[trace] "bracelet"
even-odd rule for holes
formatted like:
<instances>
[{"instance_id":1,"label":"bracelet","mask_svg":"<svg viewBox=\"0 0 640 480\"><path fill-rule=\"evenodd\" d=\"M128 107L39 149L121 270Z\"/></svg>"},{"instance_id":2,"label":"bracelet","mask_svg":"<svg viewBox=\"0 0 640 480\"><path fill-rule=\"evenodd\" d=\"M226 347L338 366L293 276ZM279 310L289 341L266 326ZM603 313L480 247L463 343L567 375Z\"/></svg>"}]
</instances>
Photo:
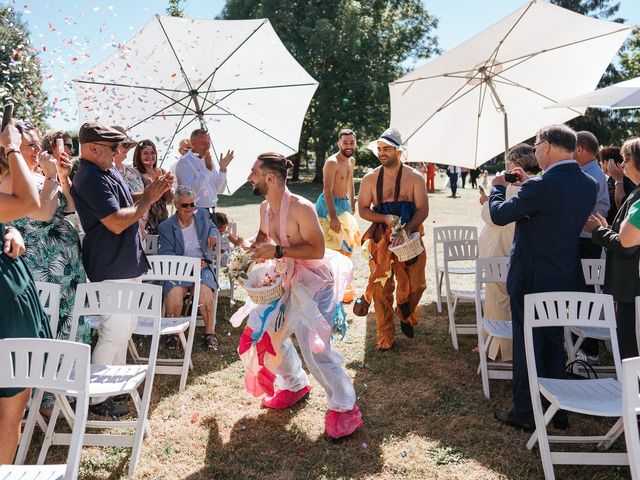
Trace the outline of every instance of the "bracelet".
<instances>
[{"instance_id":1,"label":"bracelet","mask_svg":"<svg viewBox=\"0 0 640 480\"><path fill-rule=\"evenodd\" d=\"M6 150L5 153L7 157L12 153L20 154L20 151L17 149L8 149L10 150Z\"/></svg>"}]
</instances>

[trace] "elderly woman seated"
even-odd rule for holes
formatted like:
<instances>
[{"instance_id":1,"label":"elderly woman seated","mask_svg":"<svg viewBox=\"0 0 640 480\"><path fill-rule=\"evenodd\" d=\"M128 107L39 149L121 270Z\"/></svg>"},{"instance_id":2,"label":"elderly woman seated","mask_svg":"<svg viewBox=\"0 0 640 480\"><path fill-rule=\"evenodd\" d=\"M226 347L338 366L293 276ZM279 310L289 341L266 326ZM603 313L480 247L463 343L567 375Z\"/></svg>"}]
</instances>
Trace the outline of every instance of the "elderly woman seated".
<instances>
[{"instance_id":1,"label":"elderly woman seated","mask_svg":"<svg viewBox=\"0 0 640 480\"><path fill-rule=\"evenodd\" d=\"M159 225L159 254L195 257L201 259L201 280L199 310L205 322L205 332L203 338L203 345L210 350L218 350L218 340L215 334L215 319L213 315L213 290L218 288L216 277L212 264L212 255L210 251L215 246L219 236L219 232L215 224L211 221L207 209L195 209L195 192L187 186L178 186L175 191L174 202L176 213ZM178 282L164 282L163 291L165 298L165 316L180 316L184 300L190 285ZM176 349L178 341L177 337L173 336L167 340L167 349Z\"/></svg>"}]
</instances>

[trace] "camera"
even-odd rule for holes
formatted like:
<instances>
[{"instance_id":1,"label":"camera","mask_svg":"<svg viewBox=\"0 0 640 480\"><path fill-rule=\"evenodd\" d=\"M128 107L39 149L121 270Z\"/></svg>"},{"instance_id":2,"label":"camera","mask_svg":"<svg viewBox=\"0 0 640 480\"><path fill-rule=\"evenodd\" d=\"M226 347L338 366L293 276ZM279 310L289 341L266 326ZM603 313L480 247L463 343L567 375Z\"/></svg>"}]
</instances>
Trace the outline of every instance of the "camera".
<instances>
[{"instance_id":1,"label":"camera","mask_svg":"<svg viewBox=\"0 0 640 480\"><path fill-rule=\"evenodd\" d=\"M509 183L514 183L519 181L518 175L515 173L505 173L504 176L505 181Z\"/></svg>"}]
</instances>

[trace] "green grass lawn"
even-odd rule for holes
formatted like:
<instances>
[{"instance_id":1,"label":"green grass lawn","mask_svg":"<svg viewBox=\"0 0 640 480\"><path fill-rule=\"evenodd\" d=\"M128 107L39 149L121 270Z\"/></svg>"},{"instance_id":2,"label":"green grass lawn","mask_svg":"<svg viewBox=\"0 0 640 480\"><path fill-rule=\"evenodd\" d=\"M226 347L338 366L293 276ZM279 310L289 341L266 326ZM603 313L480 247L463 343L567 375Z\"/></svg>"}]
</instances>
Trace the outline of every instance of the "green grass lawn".
<instances>
[{"instance_id":1,"label":"green grass lawn","mask_svg":"<svg viewBox=\"0 0 640 480\"><path fill-rule=\"evenodd\" d=\"M349 439L333 443L323 436L326 403L323 391L312 378L314 388L308 400L287 411L267 411L244 390L244 369L235 350L241 329L232 329L227 319L235 308L224 298L219 305L217 318L221 349L213 354L196 345L193 354L194 368L185 391L178 393L178 377L157 376L149 420L154 434L145 440L135 478L144 479L489 479L543 479L539 452L524 448L528 435L501 425L493 419L493 409L510 404L510 381L491 381L492 401L485 401L477 372L478 356L472 351L477 342L474 336L460 337L460 350L454 351L448 334L446 309L439 315L435 307L432 228L438 225L481 225L477 191L465 189L459 199L446 198L449 192L442 190L430 196L431 212L426 222L425 244L428 256L427 287L420 306L421 320L413 340L403 337L398 327L396 346L387 353L375 350L375 324L372 313L366 318L353 317L346 339L334 343L354 384L365 427ZM125 476L130 452L124 448L84 448L80 479L117 479ZM238 223L241 236L253 235L258 226L258 203L262 200L245 187L232 197L222 199L218 207ZM630 478L628 468L559 466L555 471L558 479L607 479ZM602 434L612 422L570 416L571 433ZM355 287L362 292L368 276L368 267L358 251L354 255ZM291 185L293 191L315 201L321 186L302 183ZM475 322L474 306L462 304L457 315L462 322ZM66 449L52 449L47 461L63 461ZM620 440L614 449L625 449Z\"/></svg>"}]
</instances>

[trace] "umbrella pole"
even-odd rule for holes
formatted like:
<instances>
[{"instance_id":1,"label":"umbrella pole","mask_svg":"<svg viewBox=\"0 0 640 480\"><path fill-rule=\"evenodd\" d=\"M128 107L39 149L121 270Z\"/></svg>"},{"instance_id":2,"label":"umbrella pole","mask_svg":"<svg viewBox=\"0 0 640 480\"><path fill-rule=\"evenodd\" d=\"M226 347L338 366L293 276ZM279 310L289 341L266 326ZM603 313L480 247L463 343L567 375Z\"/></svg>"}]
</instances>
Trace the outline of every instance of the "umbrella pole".
<instances>
[{"instance_id":1,"label":"umbrella pole","mask_svg":"<svg viewBox=\"0 0 640 480\"><path fill-rule=\"evenodd\" d=\"M190 90L189 94L191 98L194 103L195 109L197 115L202 129L207 130L206 123L204 119L204 113L201 107L199 99L197 90Z\"/></svg>"},{"instance_id":2,"label":"umbrella pole","mask_svg":"<svg viewBox=\"0 0 640 480\"><path fill-rule=\"evenodd\" d=\"M509 146L508 133L508 120L507 113L506 109L501 101L494 84L490 76L485 74L485 81L487 85L490 89L498 105L498 109L502 112L504 121L504 140L505 148L504 152L505 172L507 167L507 158Z\"/></svg>"}]
</instances>

